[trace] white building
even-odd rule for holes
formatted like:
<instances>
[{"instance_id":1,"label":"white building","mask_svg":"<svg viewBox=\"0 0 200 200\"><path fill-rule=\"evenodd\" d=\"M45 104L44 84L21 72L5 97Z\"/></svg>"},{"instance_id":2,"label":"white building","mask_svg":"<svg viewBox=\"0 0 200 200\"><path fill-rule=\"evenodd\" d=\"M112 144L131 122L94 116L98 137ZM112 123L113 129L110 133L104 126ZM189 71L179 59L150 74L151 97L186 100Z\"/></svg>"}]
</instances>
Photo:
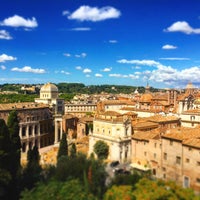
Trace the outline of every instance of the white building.
<instances>
[{"instance_id":1,"label":"white building","mask_svg":"<svg viewBox=\"0 0 200 200\"><path fill-rule=\"evenodd\" d=\"M121 162L123 162L130 161L131 157L131 121L126 115L122 115L116 112L112 111L107 111L102 114L98 114L94 119L93 124L93 133L89 133L89 155L93 152L93 148L96 142L100 140L105 142L107 143L109 147L109 151L108 160L112 161L113 160L117 160Z\"/></svg>"}]
</instances>

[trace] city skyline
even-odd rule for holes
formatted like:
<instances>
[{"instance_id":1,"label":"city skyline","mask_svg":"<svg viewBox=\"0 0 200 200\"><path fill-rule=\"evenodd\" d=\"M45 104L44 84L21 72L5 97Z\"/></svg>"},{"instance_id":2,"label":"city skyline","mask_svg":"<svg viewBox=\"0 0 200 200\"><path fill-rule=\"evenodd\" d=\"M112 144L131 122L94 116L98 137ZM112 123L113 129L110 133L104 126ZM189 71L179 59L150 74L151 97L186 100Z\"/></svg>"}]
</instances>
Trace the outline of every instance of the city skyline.
<instances>
[{"instance_id":1,"label":"city skyline","mask_svg":"<svg viewBox=\"0 0 200 200\"><path fill-rule=\"evenodd\" d=\"M7 83L26 83L30 84L51 82L56 83L64 82L75 83L83 83L86 85L99 85L106 84L140 86L146 86L147 82L151 86L158 88L180 88L185 87L190 80L196 87L200 87L200 49L198 48L200 39L200 2L197 0L186 1L170 0L124 0L123 3L116 0L95 0L91 1L87 0L60 0L56 2L55 0L32 0L28 1L22 0L17 1L7 0L2 0L0 10L0 84Z\"/></svg>"}]
</instances>

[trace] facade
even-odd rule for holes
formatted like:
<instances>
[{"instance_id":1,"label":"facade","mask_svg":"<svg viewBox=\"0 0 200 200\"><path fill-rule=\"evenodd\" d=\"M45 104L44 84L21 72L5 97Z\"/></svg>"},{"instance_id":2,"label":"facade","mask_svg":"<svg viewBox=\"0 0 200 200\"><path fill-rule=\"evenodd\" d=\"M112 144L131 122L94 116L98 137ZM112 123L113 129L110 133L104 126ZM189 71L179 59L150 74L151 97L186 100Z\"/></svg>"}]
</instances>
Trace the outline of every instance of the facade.
<instances>
[{"instance_id":1,"label":"facade","mask_svg":"<svg viewBox=\"0 0 200 200\"><path fill-rule=\"evenodd\" d=\"M97 108L97 105L94 103L72 103L74 104L70 103L66 103L65 106L65 114L73 114L75 116L80 118L84 116L88 113L95 113Z\"/></svg>"},{"instance_id":2,"label":"facade","mask_svg":"<svg viewBox=\"0 0 200 200\"><path fill-rule=\"evenodd\" d=\"M131 165L135 170L146 171L150 170L155 178L160 178L166 180L172 180L176 182L184 187L190 187L196 191L196 192L200 192L200 133L198 128L177 128L169 130L164 134L161 134L159 130L155 130L143 132L138 132L132 135L132 161Z\"/></svg>"},{"instance_id":3,"label":"facade","mask_svg":"<svg viewBox=\"0 0 200 200\"><path fill-rule=\"evenodd\" d=\"M40 90L40 98L36 98L35 101L37 103L41 103L49 105L49 106L54 114L64 114L64 99L58 98L59 92L58 94L58 89L55 85L51 83L46 83L48 84L43 85Z\"/></svg>"},{"instance_id":4,"label":"facade","mask_svg":"<svg viewBox=\"0 0 200 200\"><path fill-rule=\"evenodd\" d=\"M43 104L33 103L13 103L9 104L0 104L0 118L4 119L7 123L7 121L9 114L12 110L16 110L18 115L19 121L19 129L20 127L19 133L21 140L22 148L22 152L27 152L29 148L30 148L35 145L37 145L39 149L40 148L53 144L54 138L53 122L53 118L50 110L48 106Z\"/></svg>"},{"instance_id":5,"label":"facade","mask_svg":"<svg viewBox=\"0 0 200 200\"><path fill-rule=\"evenodd\" d=\"M101 140L107 143L109 147L109 153L108 160L117 160L121 162L125 162L130 161L131 157L131 120L126 115L122 115L116 112L112 111L108 111L101 114L96 115L93 122L93 132L89 134L89 153L90 155L93 151L93 147L97 141Z\"/></svg>"},{"instance_id":6,"label":"facade","mask_svg":"<svg viewBox=\"0 0 200 200\"><path fill-rule=\"evenodd\" d=\"M50 83L46 83L48 84L43 85L40 90L40 98L36 98L34 102L41 103L48 105L51 110L54 119L55 133L54 142L55 144L59 142L61 138L63 131L62 116L64 113L64 99L58 98L59 92L58 94L58 89L55 84Z\"/></svg>"}]
</instances>

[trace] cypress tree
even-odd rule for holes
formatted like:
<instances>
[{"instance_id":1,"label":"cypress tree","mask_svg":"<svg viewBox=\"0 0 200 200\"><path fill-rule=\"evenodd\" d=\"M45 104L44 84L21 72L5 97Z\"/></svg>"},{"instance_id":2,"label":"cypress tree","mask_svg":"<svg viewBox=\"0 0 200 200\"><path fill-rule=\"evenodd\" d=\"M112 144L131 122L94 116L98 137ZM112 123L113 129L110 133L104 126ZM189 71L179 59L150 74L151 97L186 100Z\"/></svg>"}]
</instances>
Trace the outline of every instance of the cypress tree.
<instances>
[{"instance_id":1,"label":"cypress tree","mask_svg":"<svg viewBox=\"0 0 200 200\"><path fill-rule=\"evenodd\" d=\"M2 119L0 119L0 168L3 169L10 171L9 170L10 162L11 160L10 155L11 147L11 143L10 139L9 132L8 128L4 120Z\"/></svg>"},{"instance_id":2,"label":"cypress tree","mask_svg":"<svg viewBox=\"0 0 200 200\"><path fill-rule=\"evenodd\" d=\"M62 136L62 138L60 142L57 156L57 160L62 156L68 156L68 143L66 137L66 133L63 133Z\"/></svg>"},{"instance_id":3,"label":"cypress tree","mask_svg":"<svg viewBox=\"0 0 200 200\"><path fill-rule=\"evenodd\" d=\"M9 135L9 131L7 126L4 120L2 119L0 119L0 199L9 199L10 195L12 178L10 171L11 161L11 152L10 154L11 147L11 143Z\"/></svg>"},{"instance_id":4,"label":"cypress tree","mask_svg":"<svg viewBox=\"0 0 200 200\"><path fill-rule=\"evenodd\" d=\"M17 175L17 172L18 174L20 169L21 149L21 143L19 133L19 122L18 118L17 113L16 111L11 111L8 118L7 124L10 135L11 145L11 157L12 163L11 168L10 170L13 178L15 179Z\"/></svg>"},{"instance_id":5,"label":"cypress tree","mask_svg":"<svg viewBox=\"0 0 200 200\"><path fill-rule=\"evenodd\" d=\"M33 188L36 182L38 182L41 178L41 173L42 169L39 162L40 162L40 157L39 153L38 148L37 146L34 146L33 149L29 149L27 153L27 165L25 169L24 168L23 179L23 187L25 187L29 189Z\"/></svg>"},{"instance_id":6,"label":"cypress tree","mask_svg":"<svg viewBox=\"0 0 200 200\"><path fill-rule=\"evenodd\" d=\"M70 157L72 158L76 157L76 150L77 152L75 143L72 143L72 145L70 151Z\"/></svg>"}]
</instances>

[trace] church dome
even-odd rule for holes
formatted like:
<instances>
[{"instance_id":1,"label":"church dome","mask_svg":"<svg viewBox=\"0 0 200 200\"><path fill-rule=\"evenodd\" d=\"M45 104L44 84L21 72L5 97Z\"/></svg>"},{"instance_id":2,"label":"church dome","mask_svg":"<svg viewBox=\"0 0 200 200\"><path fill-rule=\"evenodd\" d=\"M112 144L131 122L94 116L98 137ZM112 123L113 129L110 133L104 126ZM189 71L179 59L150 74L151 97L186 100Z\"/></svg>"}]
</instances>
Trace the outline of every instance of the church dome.
<instances>
[{"instance_id":1,"label":"church dome","mask_svg":"<svg viewBox=\"0 0 200 200\"><path fill-rule=\"evenodd\" d=\"M48 84L43 85L41 88L40 92L58 92L58 90L57 86L51 83L46 83Z\"/></svg>"},{"instance_id":2,"label":"church dome","mask_svg":"<svg viewBox=\"0 0 200 200\"><path fill-rule=\"evenodd\" d=\"M152 99L153 98L151 94L143 94L140 99L140 101L145 102L150 102Z\"/></svg>"}]
</instances>

